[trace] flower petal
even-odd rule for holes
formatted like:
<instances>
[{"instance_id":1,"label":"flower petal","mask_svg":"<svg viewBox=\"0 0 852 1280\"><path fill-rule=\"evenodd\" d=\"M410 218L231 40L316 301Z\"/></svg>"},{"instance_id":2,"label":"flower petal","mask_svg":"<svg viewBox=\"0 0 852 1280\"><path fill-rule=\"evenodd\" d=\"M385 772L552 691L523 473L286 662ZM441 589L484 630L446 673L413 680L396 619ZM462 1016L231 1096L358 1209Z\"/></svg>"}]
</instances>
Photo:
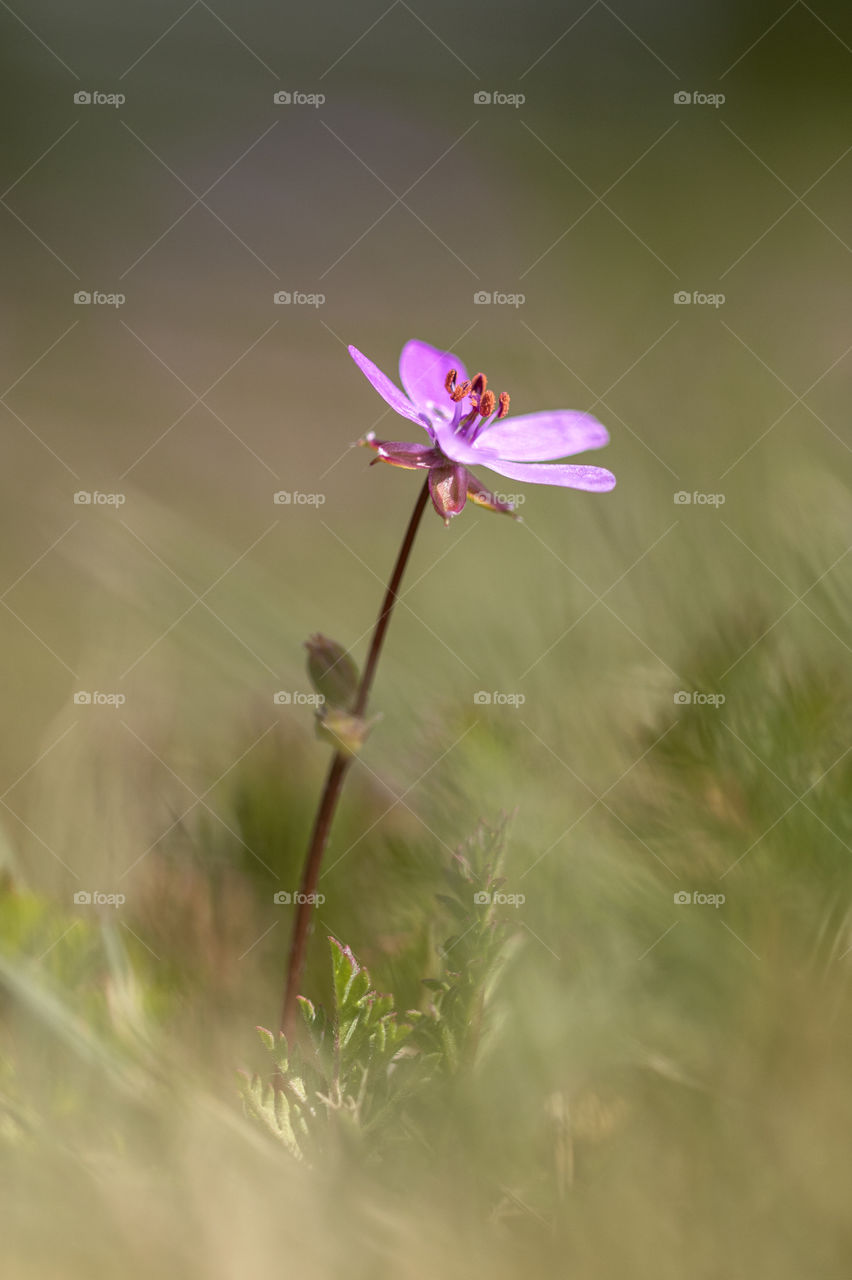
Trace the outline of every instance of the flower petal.
<instances>
[{"instance_id":1,"label":"flower petal","mask_svg":"<svg viewBox=\"0 0 852 1280\"><path fill-rule=\"evenodd\" d=\"M401 382L411 401L422 411L428 411L431 405L437 405L449 413L453 408L445 388L446 378L451 369L455 369L460 383L466 380L465 368L457 357L418 340L411 340L405 344L401 353L399 369Z\"/></svg>"},{"instance_id":2,"label":"flower petal","mask_svg":"<svg viewBox=\"0 0 852 1280\"><path fill-rule=\"evenodd\" d=\"M450 463L430 468L428 480L431 498L436 511L448 525L450 517L458 514L465 505L468 489L468 473L464 467Z\"/></svg>"},{"instance_id":3,"label":"flower petal","mask_svg":"<svg viewBox=\"0 0 852 1280\"><path fill-rule=\"evenodd\" d=\"M460 463L470 465L476 464L490 466L492 460L499 461L499 454L483 449L476 449L460 434L454 433L451 424L433 420L433 429L436 441L438 445L447 458Z\"/></svg>"},{"instance_id":4,"label":"flower petal","mask_svg":"<svg viewBox=\"0 0 852 1280\"><path fill-rule=\"evenodd\" d=\"M348 349L353 359L376 390L395 412L417 423L421 426L425 426L423 416L411 402L379 368L356 348L350 345Z\"/></svg>"},{"instance_id":5,"label":"flower petal","mask_svg":"<svg viewBox=\"0 0 852 1280\"><path fill-rule=\"evenodd\" d=\"M474 447L485 449L507 459L531 462L554 460L604 446L610 442L606 428L592 416L584 413L571 411L552 411L535 413L495 421L480 434Z\"/></svg>"},{"instance_id":6,"label":"flower petal","mask_svg":"<svg viewBox=\"0 0 852 1280\"><path fill-rule=\"evenodd\" d=\"M483 485L468 471L467 490L467 495L470 500L493 511L509 514L514 518L518 518L512 503L504 501Z\"/></svg>"},{"instance_id":7,"label":"flower petal","mask_svg":"<svg viewBox=\"0 0 852 1280\"><path fill-rule=\"evenodd\" d=\"M382 461L406 469L428 468L442 461L442 455L438 449L418 443L381 441L376 439L373 433L368 434L361 443L373 449L379 456L372 461Z\"/></svg>"},{"instance_id":8,"label":"flower petal","mask_svg":"<svg viewBox=\"0 0 852 1280\"><path fill-rule=\"evenodd\" d=\"M615 487L616 479L612 473L601 467L581 465L542 465L510 462L502 459L494 460L483 460L482 464L498 474L523 482L544 484L581 489L594 492L606 492Z\"/></svg>"}]
</instances>

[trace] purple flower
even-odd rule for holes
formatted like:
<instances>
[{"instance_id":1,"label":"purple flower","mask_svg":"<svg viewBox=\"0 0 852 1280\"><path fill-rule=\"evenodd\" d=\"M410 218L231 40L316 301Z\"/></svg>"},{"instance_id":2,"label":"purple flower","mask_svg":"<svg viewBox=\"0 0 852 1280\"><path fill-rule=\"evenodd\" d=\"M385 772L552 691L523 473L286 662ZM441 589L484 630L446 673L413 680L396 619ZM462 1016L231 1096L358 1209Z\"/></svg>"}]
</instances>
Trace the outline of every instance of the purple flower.
<instances>
[{"instance_id":1,"label":"purple flower","mask_svg":"<svg viewBox=\"0 0 852 1280\"><path fill-rule=\"evenodd\" d=\"M462 510L468 498L493 510L512 513L513 505L492 493L475 478L468 468L477 465L514 480L603 492L613 489L616 477L604 468L586 465L552 465L552 461L606 445L609 440L607 431L592 415L564 410L541 412L508 419L509 395L504 392L496 398L482 372L469 379L459 358L413 339L405 344L400 357L400 378L405 394L374 364L352 345L348 352L377 391L395 412L426 429L430 444L379 441L371 431L362 442L376 451L379 460L408 469L428 469L430 493L435 510L446 522Z\"/></svg>"}]
</instances>

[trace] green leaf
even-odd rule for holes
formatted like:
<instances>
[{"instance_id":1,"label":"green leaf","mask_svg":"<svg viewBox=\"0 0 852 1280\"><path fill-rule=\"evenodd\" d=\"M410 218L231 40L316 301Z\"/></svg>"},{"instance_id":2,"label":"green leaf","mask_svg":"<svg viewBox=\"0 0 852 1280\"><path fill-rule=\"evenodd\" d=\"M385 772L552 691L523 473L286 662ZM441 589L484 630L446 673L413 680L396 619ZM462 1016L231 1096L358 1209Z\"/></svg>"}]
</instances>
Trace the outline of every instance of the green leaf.
<instances>
[{"instance_id":1,"label":"green leaf","mask_svg":"<svg viewBox=\"0 0 852 1280\"><path fill-rule=\"evenodd\" d=\"M443 894L435 894L436 899L449 909L456 918L460 920L466 920L470 917L470 912L469 908L456 898Z\"/></svg>"},{"instance_id":2,"label":"green leaf","mask_svg":"<svg viewBox=\"0 0 852 1280\"><path fill-rule=\"evenodd\" d=\"M345 1007L352 983L360 971L360 967L350 948L340 943L337 939L330 937L329 941L332 945L332 959L335 999L336 1006L339 1011Z\"/></svg>"},{"instance_id":3,"label":"green leaf","mask_svg":"<svg viewBox=\"0 0 852 1280\"><path fill-rule=\"evenodd\" d=\"M315 1007L311 1001L305 997L301 996L297 996L297 1000L303 1018L308 1028L315 1024L317 1015Z\"/></svg>"}]
</instances>

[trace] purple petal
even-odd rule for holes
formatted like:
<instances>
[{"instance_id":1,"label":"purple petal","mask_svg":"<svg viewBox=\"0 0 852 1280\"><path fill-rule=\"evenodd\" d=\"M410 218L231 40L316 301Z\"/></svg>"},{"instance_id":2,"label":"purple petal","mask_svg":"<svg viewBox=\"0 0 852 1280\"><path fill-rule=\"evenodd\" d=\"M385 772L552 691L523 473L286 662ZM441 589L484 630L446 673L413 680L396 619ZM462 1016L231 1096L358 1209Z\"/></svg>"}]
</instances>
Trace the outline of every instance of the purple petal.
<instances>
[{"instance_id":1,"label":"purple petal","mask_svg":"<svg viewBox=\"0 0 852 1280\"><path fill-rule=\"evenodd\" d=\"M616 477L606 469L594 466L578 465L540 465L509 462L501 459L495 460L483 460L483 464L496 473L517 481L568 487L597 492L606 492L615 487Z\"/></svg>"},{"instance_id":2,"label":"purple petal","mask_svg":"<svg viewBox=\"0 0 852 1280\"><path fill-rule=\"evenodd\" d=\"M353 359L376 390L395 412L417 423L421 426L425 425L422 416L411 402L379 368L356 348L350 345L348 349Z\"/></svg>"},{"instance_id":3,"label":"purple petal","mask_svg":"<svg viewBox=\"0 0 852 1280\"><path fill-rule=\"evenodd\" d=\"M418 340L412 340L406 343L401 353L399 369L402 385L413 403L423 410L434 404L451 411L453 407L446 390L445 385L448 373L454 368L457 373L457 382L466 381L465 367L457 357Z\"/></svg>"},{"instance_id":4,"label":"purple petal","mask_svg":"<svg viewBox=\"0 0 852 1280\"><path fill-rule=\"evenodd\" d=\"M571 411L553 411L537 413L495 421L477 437L476 445L507 459L531 462L548 461L565 457L609 444L609 436L604 426L589 414Z\"/></svg>"},{"instance_id":5,"label":"purple petal","mask_svg":"<svg viewBox=\"0 0 852 1280\"><path fill-rule=\"evenodd\" d=\"M491 465L491 460L499 461L499 454L485 449L476 449L460 435L453 432L451 424L433 420L433 429L436 441L447 458L460 463L470 465Z\"/></svg>"},{"instance_id":6,"label":"purple petal","mask_svg":"<svg viewBox=\"0 0 852 1280\"><path fill-rule=\"evenodd\" d=\"M443 458L439 450L431 446L407 442L378 441L373 434L369 432L363 443L375 450L379 457L373 461L381 460L395 466L409 469L428 468L440 463Z\"/></svg>"},{"instance_id":7,"label":"purple petal","mask_svg":"<svg viewBox=\"0 0 852 1280\"><path fill-rule=\"evenodd\" d=\"M512 503L504 501L480 483L472 473L468 472L467 481L467 495L470 500L493 511L509 514L516 518L514 507Z\"/></svg>"}]
</instances>

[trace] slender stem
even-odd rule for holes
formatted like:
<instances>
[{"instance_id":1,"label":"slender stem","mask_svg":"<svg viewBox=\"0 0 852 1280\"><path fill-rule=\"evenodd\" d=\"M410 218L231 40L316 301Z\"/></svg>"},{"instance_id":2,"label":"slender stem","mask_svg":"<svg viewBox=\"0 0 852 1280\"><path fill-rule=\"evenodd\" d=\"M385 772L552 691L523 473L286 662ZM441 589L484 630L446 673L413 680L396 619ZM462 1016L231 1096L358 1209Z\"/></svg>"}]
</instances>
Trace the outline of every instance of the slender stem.
<instances>
[{"instance_id":1,"label":"slender stem","mask_svg":"<svg viewBox=\"0 0 852 1280\"><path fill-rule=\"evenodd\" d=\"M338 750L332 759L317 813L304 866L295 922L289 955L280 1029L289 1039L292 1035L298 996L303 974L315 893L322 860L345 777L352 760L351 755ZM422 488L409 521L374 630L367 659L352 710L353 716L364 717L380 654L403 576L429 495L428 478Z\"/></svg>"}]
</instances>

